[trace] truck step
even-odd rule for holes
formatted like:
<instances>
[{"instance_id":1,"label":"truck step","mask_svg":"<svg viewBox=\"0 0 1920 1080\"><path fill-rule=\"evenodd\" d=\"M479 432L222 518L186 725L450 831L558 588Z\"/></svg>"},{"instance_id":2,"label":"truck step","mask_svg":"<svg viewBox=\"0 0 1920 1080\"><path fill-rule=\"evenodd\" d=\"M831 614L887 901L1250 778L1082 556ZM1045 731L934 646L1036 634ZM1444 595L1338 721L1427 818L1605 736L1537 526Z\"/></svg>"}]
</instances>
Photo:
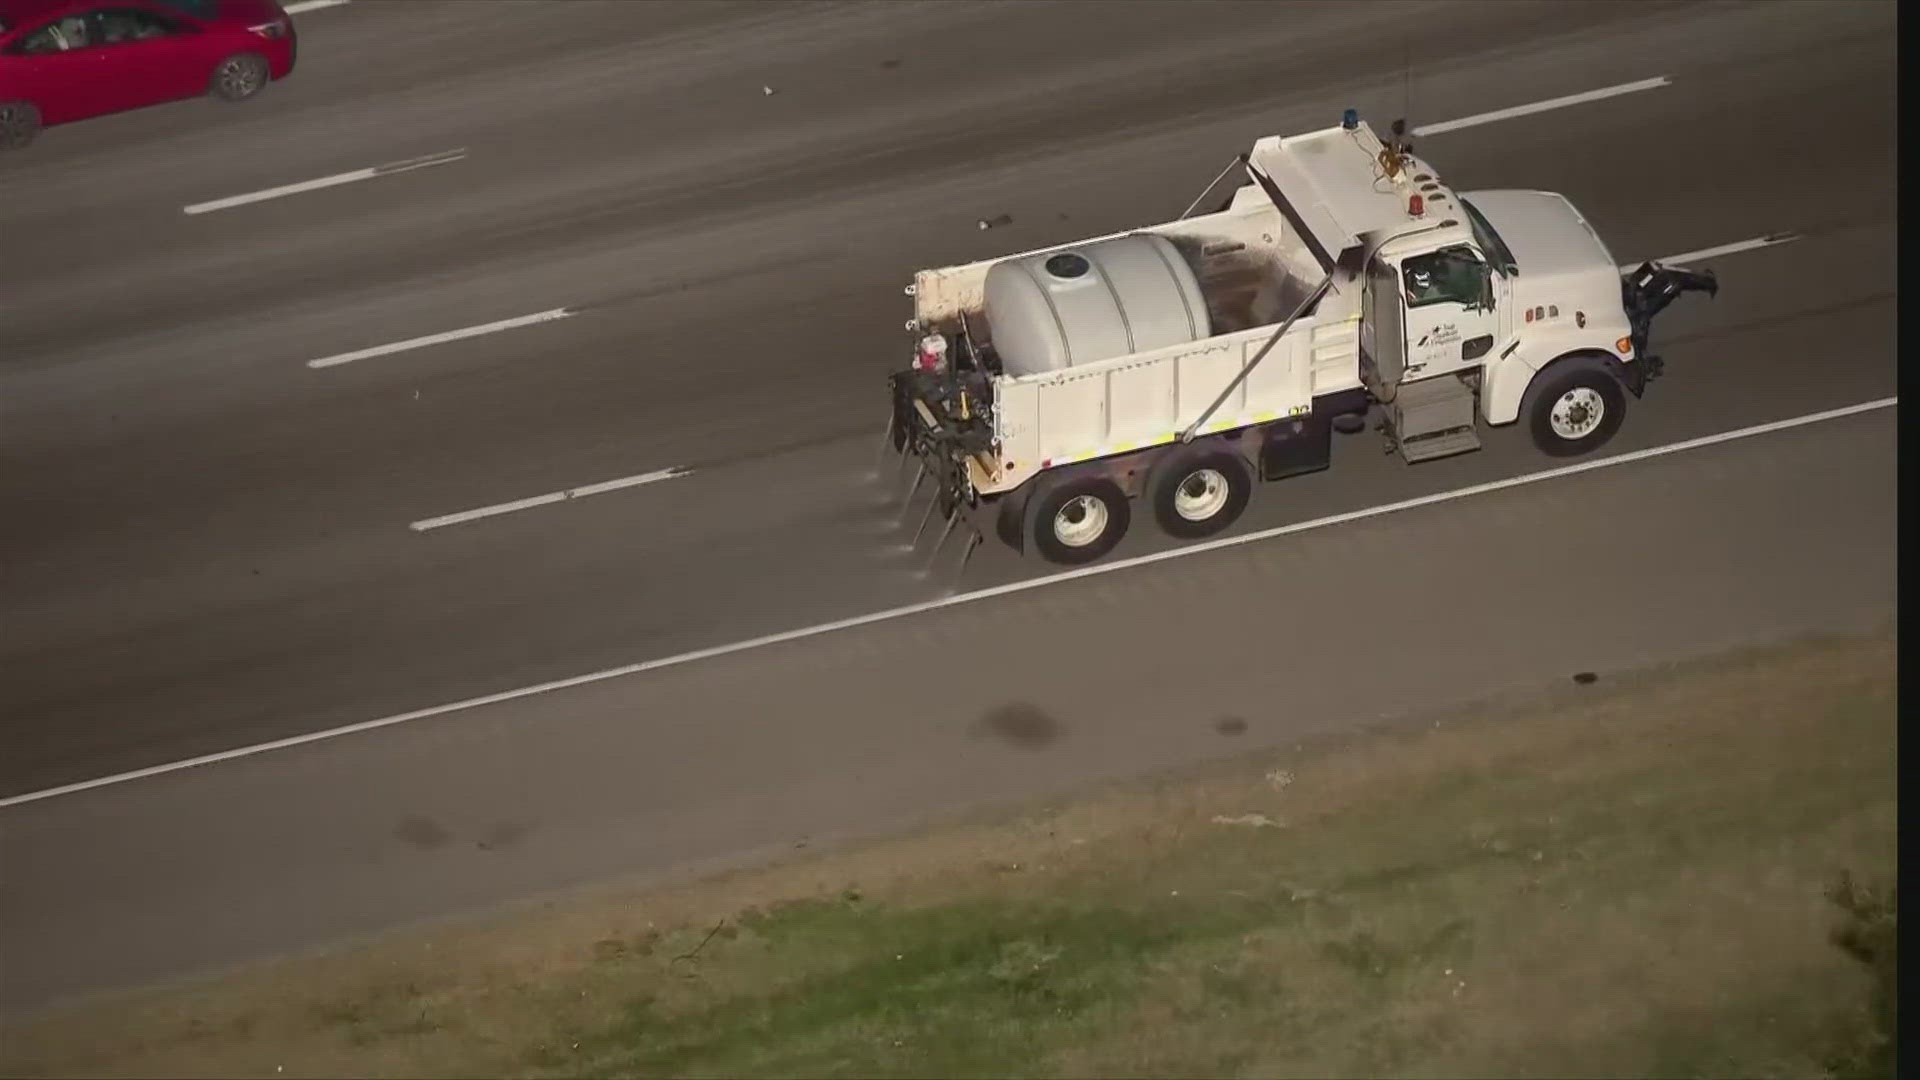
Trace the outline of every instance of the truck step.
<instances>
[{"instance_id":1,"label":"truck step","mask_svg":"<svg viewBox=\"0 0 1920 1080\"><path fill-rule=\"evenodd\" d=\"M1474 392L1457 377L1447 375L1401 385L1384 411L1390 451L1398 452L1409 464L1476 450L1481 446L1475 423Z\"/></svg>"}]
</instances>

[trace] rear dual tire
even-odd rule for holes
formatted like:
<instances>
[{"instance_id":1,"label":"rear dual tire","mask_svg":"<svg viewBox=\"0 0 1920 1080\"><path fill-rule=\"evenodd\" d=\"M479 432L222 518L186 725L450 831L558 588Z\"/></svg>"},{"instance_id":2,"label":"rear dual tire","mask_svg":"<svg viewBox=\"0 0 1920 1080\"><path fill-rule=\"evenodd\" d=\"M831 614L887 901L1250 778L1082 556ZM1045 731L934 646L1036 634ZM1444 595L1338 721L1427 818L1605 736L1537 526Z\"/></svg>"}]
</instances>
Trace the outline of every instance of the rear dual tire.
<instances>
[{"instance_id":1,"label":"rear dual tire","mask_svg":"<svg viewBox=\"0 0 1920 1080\"><path fill-rule=\"evenodd\" d=\"M1174 455L1157 468L1149 485L1149 497L1161 529L1173 538L1189 540L1211 536L1229 527L1241 516L1249 502L1254 481L1252 471L1242 456L1227 448L1213 448Z\"/></svg>"},{"instance_id":2,"label":"rear dual tire","mask_svg":"<svg viewBox=\"0 0 1920 1080\"><path fill-rule=\"evenodd\" d=\"M1244 458L1227 448L1207 448L1172 455L1156 468L1148 484L1147 499L1162 530L1176 539L1191 540L1211 536L1229 527L1241 516L1250 499L1254 475ZM1085 565L1106 556L1122 541L1131 523L1131 502L1119 484L1104 475L1089 475L1060 482L1037 497L1029 520L1032 545L1047 562L1068 566Z\"/></svg>"},{"instance_id":3,"label":"rear dual tire","mask_svg":"<svg viewBox=\"0 0 1920 1080\"><path fill-rule=\"evenodd\" d=\"M1115 482L1103 476L1088 476L1061 482L1040 496L1032 514L1032 536L1035 548L1046 561L1061 565L1084 565L1107 555L1123 538L1131 522L1131 506L1125 493Z\"/></svg>"}]
</instances>

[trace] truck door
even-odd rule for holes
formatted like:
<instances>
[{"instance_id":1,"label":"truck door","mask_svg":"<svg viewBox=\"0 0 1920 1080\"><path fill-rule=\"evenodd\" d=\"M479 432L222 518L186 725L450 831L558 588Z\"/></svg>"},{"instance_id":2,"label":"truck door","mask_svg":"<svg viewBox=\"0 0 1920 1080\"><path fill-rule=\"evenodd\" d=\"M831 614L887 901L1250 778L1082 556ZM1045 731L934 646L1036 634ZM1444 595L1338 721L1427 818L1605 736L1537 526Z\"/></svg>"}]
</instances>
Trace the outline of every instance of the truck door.
<instances>
[{"instance_id":1,"label":"truck door","mask_svg":"<svg viewBox=\"0 0 1920 1080\"><path fill-rule=\"evenodd\" d=\"M1404 258L1400 266L1405 304L1406 378L1419 379L1479 365L1486 359L1498 332L1493 281L1490 267L1470 245L1459 244Z\"/></svg>"},{"instance_id":2,"label":"truck door","mask_svg":"<svg viewBox=\"0 0 1920 1080\"><path fill-rule=\"evenodd\" d=\"M1378 380L1386 387L1399 382L1405 363L1405 343L1399 273L1391 263L1376 258L1369 261L1366 287L1362 294L1362 316L1360 330L1360 341L1363 358L1370 364Z\"/></svg>"}]
</instances>

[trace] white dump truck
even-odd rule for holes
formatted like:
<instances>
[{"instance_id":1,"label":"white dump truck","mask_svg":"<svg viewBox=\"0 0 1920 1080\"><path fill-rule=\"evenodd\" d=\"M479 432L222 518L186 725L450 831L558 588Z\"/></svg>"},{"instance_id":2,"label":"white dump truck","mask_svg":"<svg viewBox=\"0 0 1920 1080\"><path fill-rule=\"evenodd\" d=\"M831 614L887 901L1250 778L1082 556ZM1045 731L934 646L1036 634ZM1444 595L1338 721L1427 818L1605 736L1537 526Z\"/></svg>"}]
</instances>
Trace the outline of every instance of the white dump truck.
<instances>
[{"instance_id":1,"label":"white dump truck","mask_svg":"<svg viewBox=\"0 0 1920 1080\"><path fill-rule=\"evenodd\" d=\"M1358 432L1375 409L1389 447L1410 464L1479 448L1479 426L1523 422L1539 449L1552 456L1584 455L1607 443L1660 364L1648 350L1651 319L1684 290L1718 291L1712 275L1646 263L1624 276L1605 244L1566 197L1528 190L1455 192L1406 144L1400 123L1385 142L1349 109L1338 126L1290 137L1263 137L1202 192L1203 201L1236 169L1247 176L1219 210L1129 232L915 274L912 363L890 376L892 448L917 458L946 516L1056 564L1086 564L1110 552L1129 528L1132 501L1144 498L1161 529L1178 538L1208 537L1238 519L1257 484L1326 468L1334 430Z\"/></svg>"}]
</instances>

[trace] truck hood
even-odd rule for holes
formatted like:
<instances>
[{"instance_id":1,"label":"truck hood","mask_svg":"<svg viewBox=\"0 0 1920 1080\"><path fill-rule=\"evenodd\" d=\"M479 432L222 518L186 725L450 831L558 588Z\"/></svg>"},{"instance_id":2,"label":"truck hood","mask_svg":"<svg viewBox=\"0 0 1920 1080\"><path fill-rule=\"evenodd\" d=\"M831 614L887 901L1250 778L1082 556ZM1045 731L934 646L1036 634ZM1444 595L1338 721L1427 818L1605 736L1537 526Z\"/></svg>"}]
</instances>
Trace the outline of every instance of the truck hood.
<instances>
[{"instance_id":1,"label":"truck hood","mask_svg":"<svg viewBox=\"0 0 1920 1080\"><path fill-rule=\"evenodd\" d=\"M1621 275L1609 250L1572 204L1561 195L1546 192L1501 190L1462 193L1462 197L1481 212L1511 251L1518 270L1514 288L1521 304L1565 302L1576 292L1586 304L1605 296L1618 297Z\"/></svg>"}]
</instances>

